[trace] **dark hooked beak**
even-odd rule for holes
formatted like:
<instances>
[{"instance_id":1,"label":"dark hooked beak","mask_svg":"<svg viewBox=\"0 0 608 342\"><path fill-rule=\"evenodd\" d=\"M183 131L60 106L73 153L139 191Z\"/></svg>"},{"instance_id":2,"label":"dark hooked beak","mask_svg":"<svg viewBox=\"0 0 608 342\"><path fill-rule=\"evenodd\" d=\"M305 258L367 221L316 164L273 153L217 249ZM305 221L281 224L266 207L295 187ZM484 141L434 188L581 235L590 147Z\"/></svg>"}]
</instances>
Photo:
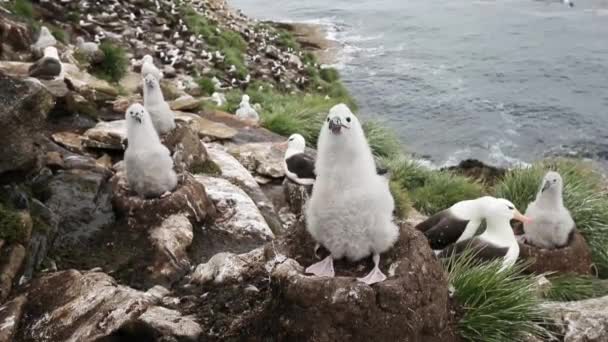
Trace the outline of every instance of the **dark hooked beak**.
<instances>
[{"instance_id":1,"label":"dark hooked beak","mask_svg":"<svg viewBox=\"0 0 608 342\"><path fill-rule=\"evenodd\" d=\"M334 118L329 121L329 128L333 134L340 134L343 127L346 128L348 128L342 124L340 118Z\"/></svg>"},{"instance_id":2,"label":"dark hooked beak","mask_svg":"<svg viewBox=\"0 0 608 342\"><path fill-rule=\"evenodd\" d=\"M543 192L550 188L551 187L551 183L550 181L546 181L543 186L541 192Z\"/></svg>"},{"instance_id":3,"label":"dark hooked beak","mask_svg":"<svg viewBox=\"0 0 608 342\"><path fill-rule=\"evenodd\" d=\"M141 124L142 121L140 117L137 116L133 118L137 121L137 122Z\"/></svg>"}]
</instances>

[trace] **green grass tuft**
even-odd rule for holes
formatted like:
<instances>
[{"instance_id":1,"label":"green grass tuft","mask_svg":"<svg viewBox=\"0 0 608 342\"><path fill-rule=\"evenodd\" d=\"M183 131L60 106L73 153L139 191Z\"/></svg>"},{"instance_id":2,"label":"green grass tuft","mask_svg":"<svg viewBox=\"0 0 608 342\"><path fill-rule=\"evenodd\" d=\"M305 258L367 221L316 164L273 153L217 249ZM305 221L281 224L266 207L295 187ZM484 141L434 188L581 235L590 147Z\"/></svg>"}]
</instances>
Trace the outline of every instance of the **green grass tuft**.
<instances>
[{"instance_id":1,"label":"green grass tuft","mask_svg":"<svg viewBox=\"0 0 608 342\"><path fill-rule=\"evenodd\" d=\"M204 95L212 95L215 91L215 86L213 82L210 78L205 77L201 77L197 82Z\"/></svg>"},{"instance_id":2,"label":"green grass tuft","mask_svg":"<svg viewBox=\"0 0 608 342\"><path fill-rule=\"evenodd\" d=\"M546 299L556 301L576 301L608 295L608 283L604 280L589 276L584 276L569 274L565 274L563 275L557 275L549 278L551 286L548 292L545 296Z\"/></svg>"},{"instance_id":3,"label":"green grass tuft","mask_svg":"<svg viewBox=\"0 0 608 342\"><path fill-rule=\"evenodd\" d=\"M69 36L67 32L63 29L60 27L51 25L50 27L49 25L49 29L54 37L59 41L62 43L67 44L69 41Z\"/></svg>"},{"instance_id":4,"label":"green grass tuft","mask_svg":"<svg viewBox=\"0 0 608 342\"><path fill-rule=\"evenodd\" d=\"M501 272L502 261L498 260L490 263L482 263L476 260L471 252L457 257L448 258L445 262L449 272L448 280L455 290L454 296L463 309L465 313L458 323L458 331L462 338L469 341L498 342L522 341L529 336L535 336L543 340L552 336L542 325L548 324L545 319L546 315L540 308L536 290L536 277L532 275L526 275L522 273L525 268L526 264L518 264Z\"/></svg>"},{"instance_id":5,"label":"green grass tuft","mask_svg":"<svg viewBox=\"0 0 608 342\"><path fill-rule=\"evenodd\" d=\"M459 201L474 199L484 195L484 190L482 185L466 177L453 174L447 171L437 171L431 173L423 186L413 190L412 195L414 207L424 214L431 215L448 208Z\"/></svg>"},{"instance_id":6,"label":"green grass tuft","mask_svg":"<svg viewBox=\"0 0 608 342\"><path fill-rule=\"evenodd\" d=\"M108 42L104 42L100 45L100 49L104 52L105 57L102 63L93 66L92 72L97 76L108 81L114 82L118 82L126 73L128 65L128 61L124 49L121 47Z\"/></svg>"},{"instance_id":7,"label":"green grass tuft","mask_svg":"<svg viewBox=\"0 0 608 342\"><path fill-rule=\"evenodd\" d=\"M4 240L9 243L16 241L22 241L25 237L25 232L22 226L21 219L18 213L2 203L0 203L0 239Z\"/></svg>"},{"instance_id":8,"label":"green grass tuft","mask_svg":"<svg viewBox=\"0 0 608 342\"><path fill-rule=\"evenodd\" d=\"M236 67L236 73L239 78L244 78L247 74L247 68L244 61L242 52L236 48L227 47L222 50L222 54L226 55L223 63L228 66L233 65Z\"/></svg>"},{"instance_id":9,"label":"green grass tuft","mask_svg":"<svg viewBox=\"0 0 608 342\"><path fill-rule=\"evenodd\" d=\"M24 19L31 20L33 19L35 14L33 6L30 0L13 0L9 5L9 9L13 14Z\"/></svg>"},{"instance_id":10,"label":"green grass tuft","mask_svg":"<svg viewBox=\"0 0 608 342\"><path fill-rule=\"evenodd\" d=\"M322 68L319 73L322 80L326 81L324 82L332 83L339 80L340 79L339 72L334 68Z\"/></svg>"},{"instance_id":11,"label":"green grass tuft","mask_svg":"<svg viewBox=\"0 0 608 342\"><path fill-rule=\"evenodd\" d=\"M361 124L368 141L369 145L376 156L389 158L398 156L403 152L399 141L393 131L376 121L366 121Z\"/></svg>"},{"instance_id":12,"label":"green grass tuft","mask_svg":"<svg viewBox=\"0 0 608 342\"><path fill-rule=\"evenodd\" d=\"M277 29L278 33L278 38L277 36L276 44L281 47L294 49L295 50L299 50L300 46L294 37L292 33L284 29Z\"/></svg>"},{"instance_id":13,"label":"green grass tuft","mask_svg":"<svg viewBox=\"0 0 608 342\"><path fill-rule=\"evenodd\" d=\"M404 189L411 191L417 188L424 186L430 177L433 171L421 166L415 162L404 157L399 157L397 158L383 158L382 163L391 171L391 179L396 181Z\"/></svg>"},{"instance_id":14,"label":"green grass tuft","mask_svg":"<svg viewBox=\"0 0 608 342\"><path fill-rule=\"evenodd\" d=\"M564 181L564 204L570 211L577 228L584 236L591 249L593 260L597 267L601 277L608 277L608 194L602 189L600 184L601 176L595 173L588 164L579 161L564 159L542 161L527 169L517 169L510 171L496 187L496 196L511 200L522 212L526 209L528 204L534 200L544 174L549 170L555 170L560 173Z\"/></svg>"},{"instance_id":15,"label":"green grass tuft","mask_svg":"<svg viewBox=\"0 0 608 342\"><path fill-rule=\"evenodd\" d=\"M395 216L398 218L403 219L407 218L407 216L411 208L411 201L408 192L401 188L399 184L395 181L391 180L389 184L389 187L395 203Z\"/></svg>"}]
</instances>

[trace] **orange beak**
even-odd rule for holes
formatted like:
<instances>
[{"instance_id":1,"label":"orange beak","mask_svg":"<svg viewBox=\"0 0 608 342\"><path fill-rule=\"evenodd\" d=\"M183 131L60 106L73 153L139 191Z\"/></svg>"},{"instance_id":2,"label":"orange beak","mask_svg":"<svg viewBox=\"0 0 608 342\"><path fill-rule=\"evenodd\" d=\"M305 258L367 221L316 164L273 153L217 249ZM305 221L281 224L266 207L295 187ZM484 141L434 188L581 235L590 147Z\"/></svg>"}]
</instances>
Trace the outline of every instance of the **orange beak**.
<instances>
[{"instance_id":1,"label":"orange beak","mask_svg":"<svg viewBox=\"0 0 608 342\"><path fill-rule=\"evenodd\" d=\"M528 224L532 222L533 220L530 218L523 215L516 209L515 208L515 213L513 219L517 220L525 224L528 223Z\"/></svg>"},{"instance_id":2,"label":"orange beak","mask_svg":"<svg viewBox=\"0 0 608 342\"><path fill-rule=\"evenodd\" d=\"M282 143L276 145L279 149L284 150L286 150L288 147L288 141L286 141Z\"/></svg>"}]
</instances>

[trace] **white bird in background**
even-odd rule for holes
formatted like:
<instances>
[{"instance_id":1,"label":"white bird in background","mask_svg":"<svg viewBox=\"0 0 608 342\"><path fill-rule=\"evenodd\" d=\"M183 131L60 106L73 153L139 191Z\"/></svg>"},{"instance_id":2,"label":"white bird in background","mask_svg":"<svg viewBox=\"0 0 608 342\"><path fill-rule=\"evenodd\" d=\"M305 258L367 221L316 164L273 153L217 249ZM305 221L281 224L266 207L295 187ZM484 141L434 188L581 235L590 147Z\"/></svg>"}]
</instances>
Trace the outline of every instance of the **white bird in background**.
<instances>
[{"instance_id":1,"label":"white bird in background","mask_svg":"<svg viewBox=\"0 0 608 342\"><path fill-rule=\"evenodd\" d=\"M249 102L250 98L247 94L244 94L240 103L239 107L236 112L237 117L241 119L259 121L259 116L255 109L251 106Z\"/></svg>"},{"instance_id":2,"label":"white bird in background","mask_svg":"<svg viewBox=\"0 0 608 342\"><path fill-rule=\"evenodd\" d=\"M153 75L156 79L160 81L163 77L162 73L154 64L152 56L148 55L145 55L142 59L142 63L141 72L142 78L146 78L145 77L150 74Z\"/></svg>"}]
</instances>

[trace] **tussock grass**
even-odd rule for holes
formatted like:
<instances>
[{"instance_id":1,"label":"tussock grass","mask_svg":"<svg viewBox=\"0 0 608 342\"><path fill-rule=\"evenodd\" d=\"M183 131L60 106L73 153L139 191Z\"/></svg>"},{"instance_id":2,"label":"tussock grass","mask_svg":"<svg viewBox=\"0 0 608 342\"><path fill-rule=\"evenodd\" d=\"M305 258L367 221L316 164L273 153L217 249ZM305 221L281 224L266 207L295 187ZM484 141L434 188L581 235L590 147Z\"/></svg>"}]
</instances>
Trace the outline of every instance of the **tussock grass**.
<instances>
[{"instance_id":1,"label":"tussock grass","mask_svg":"<svg viewBox=\"0 0 608 342\"><path fill-rule=\"evenodd\" d=\"M551 286L548 292L545 296L546 299L556 301L576 301L608 295L608 283L604 280L589 276L585 276L570 274L565 274L563 275L557 275L549 278Z\"/></svg>"},{"instance_id":2,"label":"tussock grass","mask_svg":"<svg viewBox=\"0 0 608 342\"><path fill-rule=\"evenodd\" d=\"M552 336L543 325L548 324L545 320L546 315L540 308L539 304L540 300L536 293L536 276L523 274L526 264L517 264L510 268L501 271L502 261L498 260L490 263L483 263L475 259L473 253L467 253L444 260L448 273L448 280L455 290L454 296L464 310L464 315L458 323L458 332L465 340L474 341L493 342L522 341L529 336L535 336L543 340Z\"/></svg>"},{"instance_id":3,"label":"tussock grass","mask_svg":"<svg viewBox=\"0 0 608 342\"><path fill-rule=\"evenodd\" d=\"M400 142L393 131L388 128L377 121L365 121L361 124L365 133L369 144L372 150L377 157L385 157L389 158L398 156L402 151Z\"/></svg>"},{"instance_id":4,"label":"tussock grass","mask_svg":"<svg viewBox=\"0 0 608 342\"><path fill-rule=\"evenodd\" d=\"M215 91L215 86L213 82L210 78L206 77L202 77L197 80L197 82L200 88L204 95L212 95Z\"/></svg>"},{"instance_id":5,"label":"tussock grass","mask_svg":"<svg viewBox=\"0 0 608 342\"><path fill-rule=\"evenodd\" d=\"M50 31L55 38L62 43L67 44L69 41L69 36L67 32L63 29L60 27L52 25L50 25L49 28Z\"/></svg>"},{"instance_id":6,"label":"tussock grass","mask_svg":"<svg viewBox=\"0 0 608 342\"><path fill-rule=\"evenodd\" d=\"M25 232L22 226L20 218L16 211L12 210L9 206L4 204L0 201L0 240L4 240L10 244L11 242L23 240Z\"/></svg>"},{"instance_id":7,"label":"tussock grass","mask_svg":"<svg viewBox=\"0 0 608 342\"><path fill-rule=\"evenodd\" d=\"M570 211L578 229L584 236L591 249L593 260L597 267L601 277L608 277L608 193L601 189L600 180L601 176L594 172L588 164L580 161L565 159L554 159L540 162L527 169L517 169L510 171L496 187L496 196L509 199L522 211L526 209L528 204L533 201L541 184L542 178L548 170L554 170L560 173L564 181L564 204Z\"/></svg>"},{"instance_id":8,"label":"tussock grass","mask_svg":"<svg viewBox=\"0 0 608 342\"><path fill-rule=\"evenodd\" d=\"M29 21L34 19L35 13L32 3L28 0L14 0L9 3L8 8L11 12L17 16Z\"/></svg>"},{"instance_id":9,"label":"tussock grass","mask_svg":"<svg viewBox=\"0 0 608 342\"><path fill-rule=\"evenodd\" d=\"M454 204L461 201L478 198L484 195L484 189L482 185L475 181L463 176L457 175L447 171L437 171L431 173L423 186L413 190L412 195L414 207L424 214L431 215L448 208Z\"/></svg>"},{"instance_id":10,"label":"tussock grass","mask_svg":"<svg viewBox=\"0 0 608 342\"><path fill-rule=\"evenodd\" d=\"M409 212L412 206L410 198L408 192L400 187L398 183L392 180L389 182L389 187L395 203L395 216L398 218L403 219L407 218Z\"/></svg>"},{"instance_id":11,"label":"tussock grass","mask_svg":"<svg viewBox=\"0 0 608 342\"><path fill-rule=\"evenodd\" d=\"M111 82L118 82L126 73L128 65L128 61L124 50L121 46L115 45L109 42L104 42L100 45L100 49L104 52L105 57L102 63L96 64L93 66L92 73L101 78Z\"/></svg>"}]
</instances>

